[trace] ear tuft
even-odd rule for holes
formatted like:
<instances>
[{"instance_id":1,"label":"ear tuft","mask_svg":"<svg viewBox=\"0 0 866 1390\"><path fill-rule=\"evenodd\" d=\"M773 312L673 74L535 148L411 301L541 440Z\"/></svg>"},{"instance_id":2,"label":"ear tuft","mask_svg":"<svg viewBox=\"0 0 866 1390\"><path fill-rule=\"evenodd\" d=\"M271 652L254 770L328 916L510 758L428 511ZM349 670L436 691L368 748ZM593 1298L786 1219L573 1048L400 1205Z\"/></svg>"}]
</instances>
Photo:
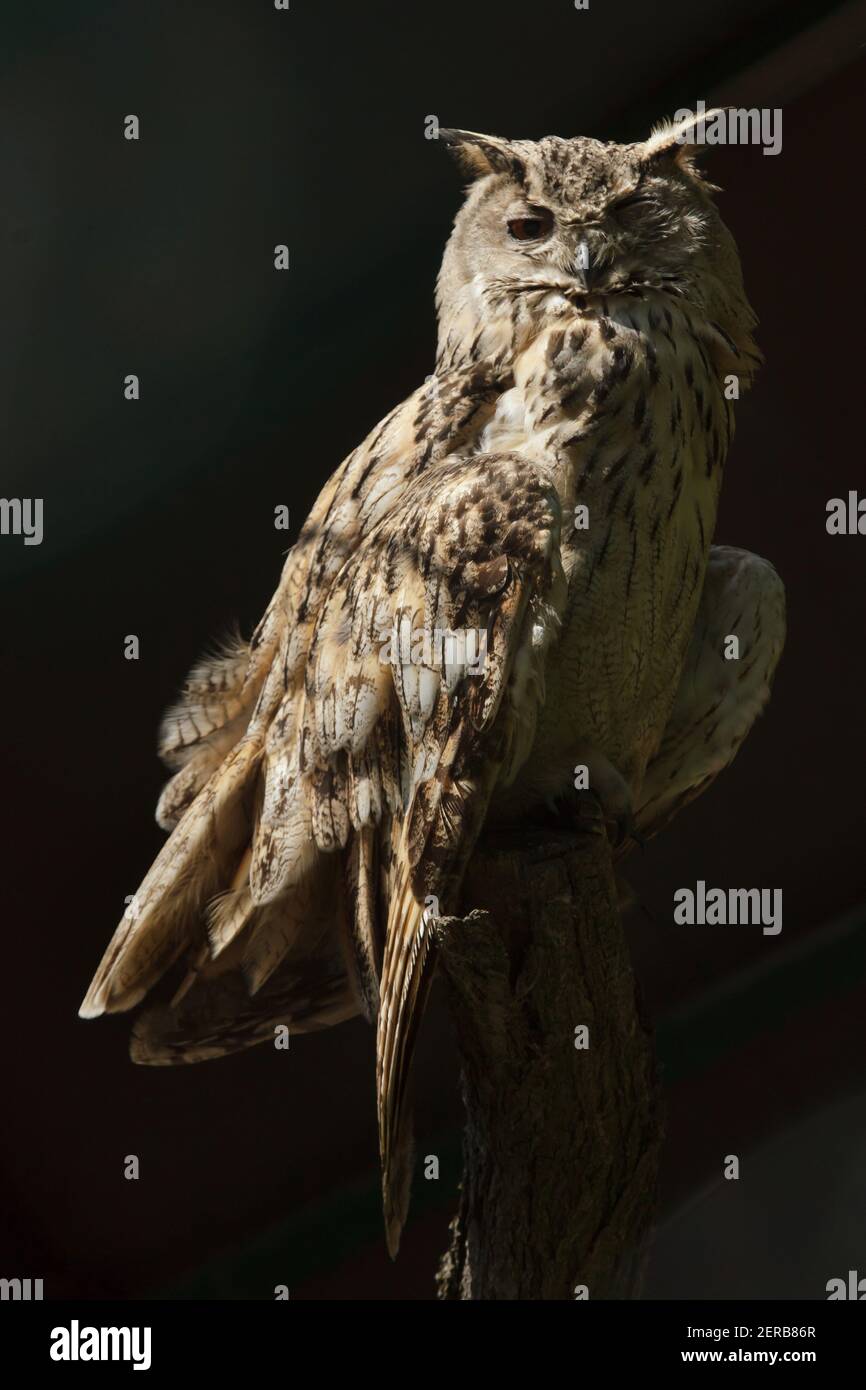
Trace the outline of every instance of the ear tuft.
<instances>
[{"instance_id":1,"label":"ear tuft","mask_svg":"<svg viewBox=\"0 0 866 1390\"><path fill-rule=\"evenodd\" d=\"M702 174L696 162L706 149L705 143L695 144L695 137L701 135L707 124L724 114L725 108L712 108L678 115L671 121L665 120L655 126L649 138L641 147L642 163L649 164L669 158L684 172L702 181Z\"/></svg>"},{"instance_id":2,"label":"ear tuft","mask_svg":"<svg viewBox=\"0 0 866 1390\"><path fill-rule=\"evenodd\" d=\"M449 149L456 159L463 172L473 179L479 178L494 173L505 173L522 184L527 176L525 163L516 150L508 141L470 131L440 128L438 137Z\"/></svg>"}]
</instances>

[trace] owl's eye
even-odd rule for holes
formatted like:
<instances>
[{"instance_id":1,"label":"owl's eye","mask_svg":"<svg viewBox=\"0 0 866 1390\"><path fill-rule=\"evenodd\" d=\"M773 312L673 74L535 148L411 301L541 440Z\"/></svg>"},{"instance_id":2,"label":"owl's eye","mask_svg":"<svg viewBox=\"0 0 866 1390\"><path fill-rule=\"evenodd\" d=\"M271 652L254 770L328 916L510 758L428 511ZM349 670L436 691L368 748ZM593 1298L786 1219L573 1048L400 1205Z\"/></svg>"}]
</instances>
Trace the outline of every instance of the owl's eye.
<instances>
[{"instance_id":1,"label":"owl's eye","mask_svg":"<svg viewBox=\"0 0 866 1390\"><path fill-rule=\"evenodd\" d=\"M553 216L549 210L541 208L532 208L527 216L515 218L508 221L507 226L509 235L514 239L522 241L530 241L539 240L549 235L553 226Z\"/></svg>"}]
</instances>

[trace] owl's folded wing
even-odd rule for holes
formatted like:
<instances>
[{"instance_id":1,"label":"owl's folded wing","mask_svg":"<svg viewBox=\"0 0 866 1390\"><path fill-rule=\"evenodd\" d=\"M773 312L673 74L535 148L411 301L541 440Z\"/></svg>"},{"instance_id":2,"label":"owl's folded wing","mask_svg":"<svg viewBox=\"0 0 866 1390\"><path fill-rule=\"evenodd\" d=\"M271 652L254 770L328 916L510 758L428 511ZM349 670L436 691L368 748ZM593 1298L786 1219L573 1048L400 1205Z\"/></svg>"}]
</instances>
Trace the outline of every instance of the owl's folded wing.
<instances>
[{"instance_id":1,"label":"owl's folded wing","mask_svg":"<svg viewBox=\"0 0 866 1390\"><path fill-rule=\"evenodd\" d=\"M410 1052L427 993L433 951L425 902L454 912L455 896L497 779L510 776L529 753L543 684L544 651L554 635L565 588L559 554L560 506L555 490L524 458L490 454L440 463L418 479L411 498L368 537L340 572L324 606L311 644L299 738L266 760L264 805L253 850L253 892L266 896L278 890L295 849L285 847L281 789L290 784L308 805L310 833L321 850L356 844L370 896L356 900L353 922L356 973L369 1016L378 1011L377 1082L386 1220L390 1248L395 1252L408 1200L409 1135L403 1104ZM383 953L377 934L377 886L387 911ZM292 771L280 760L298 756Z\"/></svg>"},{"instance_id":2,"label":"owl's folded wing","mask_svg":"<svg viewBox=\"0 0 866 1390\"><path fill-rule=\"evenodd\" d=\"M166 824L177 823L110 944L81 1009L84 1016L133 1007L180 957L191 971L174 998L193 1011L175 1034L165 1019L137 1030L139 1060L180 1060L186 1037L206 1056L241 1040L218 1009L197 1027L193 1006L207 1006L209 981L228 998L240 980L253 997L276 975L303 983L313 964L330 958L324 916L346 923L349 967L359 1003L370 1018L378 1014L377 1062L380 1132L389 1245L395 1250L408 1199L409 1141L403 1100L412 1042L426 996L432 949L424 913L431 896L450 911L497 779L511 777L531 749L547 647L556 633L566 590L559 553L560 505L551 480L519 454L432 458L401 483L391 506L379 505L387 477L373 482L353 545L340 550L308 529L310 562L291 565L248 651L233 650L195 675L186 703L168 714L163 749L182 764L161 804ZM265 1001L243 1031L248 1041L264 1035ZM342 856L351 903L332 864L335 852ZM307 1001L302 1022L316 1021L316 1007ZM299 999L296 986L277 998ZM340 504L339 481L330 491Z\"/></svg>"}]
</instances>

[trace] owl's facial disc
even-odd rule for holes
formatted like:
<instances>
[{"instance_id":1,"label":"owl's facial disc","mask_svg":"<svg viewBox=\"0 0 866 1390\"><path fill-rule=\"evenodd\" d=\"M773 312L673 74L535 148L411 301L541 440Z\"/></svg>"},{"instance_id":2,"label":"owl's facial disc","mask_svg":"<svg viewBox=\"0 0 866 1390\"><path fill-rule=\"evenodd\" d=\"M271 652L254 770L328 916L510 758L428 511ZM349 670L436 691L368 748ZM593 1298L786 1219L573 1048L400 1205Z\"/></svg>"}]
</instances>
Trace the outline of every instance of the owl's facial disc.
<instances>
[{"instance_id":1,"label":"owl's facial disc","mask_svg":"<svg viewBox=\"0 0 866 1390\"><path fill-rule=\"evenodd\" d=\"M491 261L495 264L498 283L512 279L516 294L532 284L550 283L561 288L565 280L584 293L605 294L636 285L674 288L688 271L692 260L703 248L707 219L707 201L687 179L668 177L657 169L648 173L633 169L588 201L563 197L539 185L524 187L502 183L477 210L475 223L484 254L477 257L475 268L483 273Z\"/></svg>"}]
</instances>

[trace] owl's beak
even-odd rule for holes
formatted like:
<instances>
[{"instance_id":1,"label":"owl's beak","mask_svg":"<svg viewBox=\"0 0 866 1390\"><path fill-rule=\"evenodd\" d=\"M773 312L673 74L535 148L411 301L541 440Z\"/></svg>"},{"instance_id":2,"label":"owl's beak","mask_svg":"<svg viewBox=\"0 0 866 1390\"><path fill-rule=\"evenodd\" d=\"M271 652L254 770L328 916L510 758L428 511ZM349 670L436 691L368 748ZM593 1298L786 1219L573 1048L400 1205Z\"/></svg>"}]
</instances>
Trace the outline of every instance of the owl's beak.
<instances>
[{"instance_id":1,"label":"owl's beak","mask_svg":"<svg viewBox=\"0 0 866 1390\"><path fill-rule=\"evenodd\" d=\"M586 240L581 240L576 247L574 262L574 273L582 288L587 291L591 288L593 276L593 269L589 244Z\"/></svg>"}]
</instances>

